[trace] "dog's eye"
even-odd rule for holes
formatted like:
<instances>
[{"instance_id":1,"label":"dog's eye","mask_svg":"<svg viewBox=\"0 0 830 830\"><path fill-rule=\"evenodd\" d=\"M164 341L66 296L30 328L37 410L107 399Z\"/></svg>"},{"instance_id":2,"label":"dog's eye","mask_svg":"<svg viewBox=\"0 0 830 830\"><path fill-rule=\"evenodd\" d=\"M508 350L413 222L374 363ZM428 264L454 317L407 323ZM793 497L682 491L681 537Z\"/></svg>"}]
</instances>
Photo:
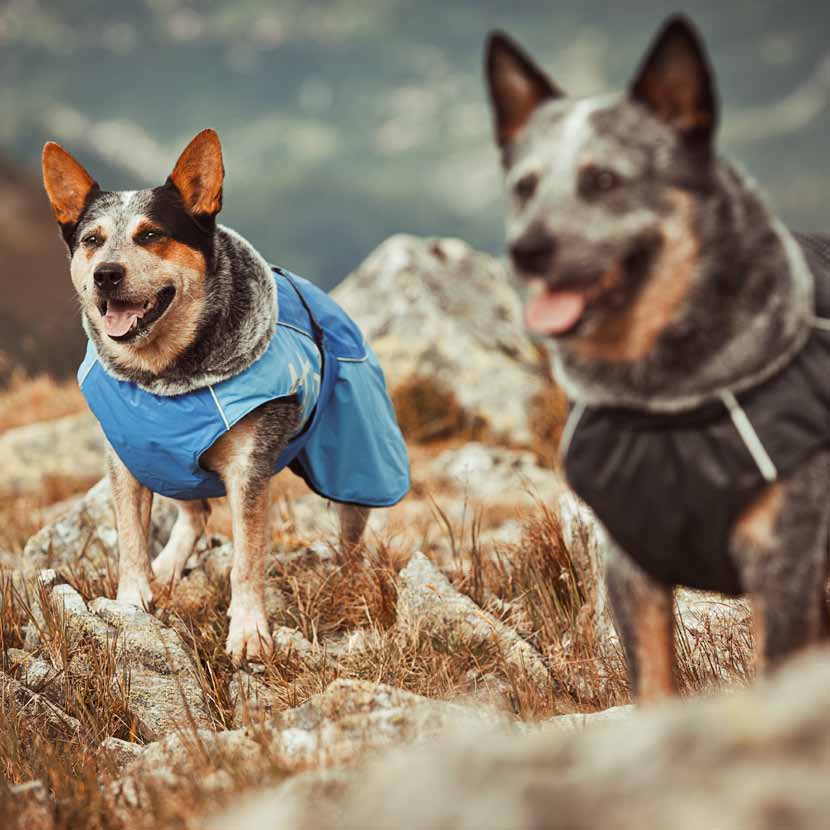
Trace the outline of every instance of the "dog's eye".
<instances>
[{"instance_id":1,"label":"dog's eye","mask_svg":"<svg viewBox=\"0 0 830 830\"><path fill-rule=\"evenodd\" d=\"M157 230L145 230L138 234L135 241L139 244L145 244L157 241L162 238L163 234Z\"/></svg>"},{"instance_id":2,"label":"dog's eye","mask_svg":"<svg viewBox=\"0 0 830 830\"><path fill-rule=\"evenodd\" d=\"M611 169L592 166L587 166L580 171L579 180L579 191L584 196L596 195L608 192L614 189L620 184L621 180L618 174Z\"/></svg>"},{"instance_id":3,"label":"dog's eye","mask_svg":"<svg viewBox=\"0 0 830 830\"><path fill-rule=\"evenodd\" d=\"M527 201L533 196L538 186L539 180L539 176L535 173L529 173L520 178L514 187L514 194L522 201Z\"/></svg>"},{"instance_id":4,"label":"dog's eye","mask_svg":"<svg viewBox=\"0 0 830 830\"><path fill-rule=\"evenodd\" d=\"M103 240L100 235L96 234L90 234L83 237L82 242L84 246L92 248L99 247L103 244Z\"/></svg>"}]
</instances>

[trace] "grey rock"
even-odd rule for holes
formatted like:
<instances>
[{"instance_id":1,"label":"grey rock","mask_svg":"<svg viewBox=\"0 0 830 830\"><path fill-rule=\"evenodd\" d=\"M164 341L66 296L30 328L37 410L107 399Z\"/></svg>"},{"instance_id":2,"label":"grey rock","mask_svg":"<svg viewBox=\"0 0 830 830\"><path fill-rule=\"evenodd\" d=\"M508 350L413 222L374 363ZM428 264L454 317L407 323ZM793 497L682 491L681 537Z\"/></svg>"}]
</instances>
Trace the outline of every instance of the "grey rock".
<instances>
[{"instance_id":1,"label":"grey rock","mask_svg":"<svg viewBox=\"0 0 830 830\"><path fill-rule=\"evenodd\" d=\"M623 705L596 712L579 713L560 715L549 719L542 724L540 728L552 731L580 732L587 728L592 728L598 725L605 725L619 722L632 717L637 710L634 705Z\"/></svg>"},{"instance_id":2,"label":"grey rock","mask_svg":"<svg viewBox=\"0 0 830 830\"><path fill-rule=\"evenodd\" d=\"M638 711L594 728L522 735L501 731L445 737L436 742L394 749L342 780L330 793L276 788L257 794L208 822L213 830L263 826L316 830L333 826L350 829L392 826L401 830L480 830L483 826L521 830L543 827L553 830L640 830L644 828L759 830L788 827L800 830L824 830L830 810L830 705L826 691L830 682L830 657L826 652L803 657L772 679L744 692L694 700L680 700L649 710Z\"/></svg>"},{"instance_id":3,"label":"grey rock","mask_svg":"<svg viewBox=\"0 0 830 830\"><path fill-rule=\"evenodd\" d=\"M131 764L140 757L145 748L144 746L126 741L110 736L101 741L99 745L99 751L106 759L114 770L118 771L122 770Z\"/></svg>"},{"instance_id":4,"label":"grey rock","mask_svg":"<svg viewBox=\"0 0 830 830\"><path fill-rule=\"evenodd\" d=\"M271 630L276 658L286 661L292 658L304 661L312 656L316 650L313 644L304 637L298 630L284 626L279 626Z\"/></svg>"},{"instance_id":5,"label":"grey rock","mask_svg":"<svg viewBox=\"0 0 830 830\"><path fill-rule=\"evenodd\" d=\"M274 691L256 676L246 672L240 671L234 673L229 685L229 697L233 704L233 725L238 728L254 723L259 723L271 717L278 708L279 702Z\"/></svg>"},{"instance_id":6,"label":"grey rock","mask_svg":"<svg viewBox=\"0 0 830 830\"><path fill-rule=\"evenodd\" d=\"M74 735L81 733L81 725L79 721L69 715L44 696L33 691L19 681L0 671L0 697L6 701L12 701L20 713L25 715L26 720L41 724L48 729L61 736Z\"/></svg>"},{"instance_id":7,"label":"grey rock","mask_svg":"<svg viewBox=\"0 0 830 830\"><path fill-rule=\"evenodd\" d=\"M530 452L490 446L477 442L468 442L461 447L449 449L437 455L428 468L429 480L452 484L466 490L478 500L504 499L514 493L529 489L542 499L551 498L561 492L565 486L560 476L553 471L539 465L534 454Z\"/></svg>"},{"instance_id":8,"label":"grey rock","mask_svg":"<svg viewBox=\"0 0 830 830\"><path fill-rule=\"evenodd\" d=\"M547 362L525 334L520 302L502 261L478 252L459 239L424 239L398 234L386 240L358 268L331 293L357 321L381 360L392 392L401 384L415 378L450 389L471 420L484 422L491 432L515 444L528 445L532 438L527 415L529 401L547 385Z\"/></svg>"},{"instance_id":9,"label":"grey rock","mask_svg":"<svg viewBox=\"0 0 830 830\"><path fill-rule=\"evenodd\" d=\"M28 541L24 549L21 566L24 575L29 578L42 569L51 568L66 574L85 572L98 575L108 571L117 574L117 535L114 511L111 502L111 491L108 479L102 479L93 487L57 521L43 528ZM157 555L169 535L176 512L171 502L157 498L154 502L150 535L150 556Z\"/></svg>"},{"instance_id":10,"label":"grey rock","mask_svg":"<svg viewBox=\"0 0 830 830\"><path fill-rule=\"evenodd\" d=\"M67 690L66 678L62 670L56 668L50 663L23 650L11 648L6 651L6 657L9 667L20 682L30 689L41 694L59 707L66 698Z\"/></svg>"},{"instance_id":11,"label":"grey rock","mask_svg":"<svg viewBox=\"0 0 830 830\"><path fill-rule=\"evenodd\" d=\"M53 569L44 569L39 572L34 581L24 579L24 574L19 570L12 575L15 587L27 601L29 612L29 619L25 626L24 650L33 652L41 642L42 636L46 629L46 622L41 604L45 600L49 602L50 593L55 586L63 582L63 577Z\"/></svg>"},{"instance_id":12,"label":"grey rock","mask_svg":"<svg viewBox=\"0 0 830 830\"><path fill-rule=\"evenodd\" d=\"M301 769L313 764L325 766L353 763L368 752L401 743L433 737L449 728L477 730L501 721L501 716L483 707L474 708L456 703L431 699L387 685L363 680L339 679L330 684L323 693L315 695L299 707L279 713L267 727L283 764L290 768Z\"/></svg>"},{"instance_id":13,"label":"grey rock","mask_svg":"<svg viewBox=\"0 0 830 830\"><path fill-rule=\"evenodd\" d=\"M82 484L100 477L105 472L105 440L100 428L90 412L80 414L11 429L0 435L0 467L3 471L3 480L0 486L0 496L36 494L50 477Z\"/></svg>"},{"instance_id":14,"label":"grey rock","mask_svg":"<svg viewBox=\"0 0 830 830\"><path fill-rule=\"evenodd\" d=\"M114 787L116 802L134 805L150 787L155 791L194 785L194 768L203 769L207 755L212 765L250 776L276 767L287 773L303 771L312 767L329 767L355 763L369 753L403 742L430 738L449 728L466 728L474 732L501 722L501 717L484 709L433 700L382 684L355 680L338 680L297 708L284 711L252 727L215 733L203 730L194 735L173 734L147 747ZM259 679L237 675L237 684L261 695L264 687ZM224 788L229 780L221 777L210 782L198 781L200 786Z\"/></svg>"},{"instance_id":15,"label":"grey rock","mask_svg":"<svg viewBox=\"0 0 830 830\"><path fill-rule=\"evenodd\" d=\"M106 598L97 598L88 607L81 596L69 585L58 585L52 591L52 602L73 642L93 640L101 649L114 649L118 670L113 680L125 695L130 712L136 719L143 736L154 739L181 728L210 726L211 720L200 686L193 658L177 633L146 612Z\"/></svg>"},{"instance_id":16,"label":"grey rock","mask_svg":"<svg viewBox=\"0 0 830 830\"><path fill-rule=\"evenodd\" d=\"M184 788L192 791L196 787L204 794L228 792L235 787L235 779L224 771L231 770L242 779L264 773L271 763L268 748L253 734L243 729L223 731L218 733L203 728L192 732L171 734L163 739L146 746L134 761L125 767L124 774L111 785L108 793L116 810L135 808L155 797L168 793L173 797ZM221 775L204 775L207 764Z\"/></svg>"},{"instance_id":17,"label":"grey rock","mask_svg":"<svg viewBox=\"0 0 830 830\"><path fill-rule=\"evenodd\" d=\"M551 682L550 674L540 654L511 628L480 607L470 598L460 593L423 553L416 552L399 576L397 614L397 626L403 634L424 634L443 643L449 651L461 644L471 648L497 647L507 663L518 670L523 670L540 689L545 689Z\"/></svg>"},{"instance_id":18,"label":"grey rock","mask_svg":"<svg viewBox=\"0 0 830 830\"><path fill-rule=\"evenodd\" d=\"M383 639L380 633L375 629L355 629L339 636L326 639L321 645L327 655L336 660L369 651L377 650L382 647Z\"/></svg>"}]
</instances>

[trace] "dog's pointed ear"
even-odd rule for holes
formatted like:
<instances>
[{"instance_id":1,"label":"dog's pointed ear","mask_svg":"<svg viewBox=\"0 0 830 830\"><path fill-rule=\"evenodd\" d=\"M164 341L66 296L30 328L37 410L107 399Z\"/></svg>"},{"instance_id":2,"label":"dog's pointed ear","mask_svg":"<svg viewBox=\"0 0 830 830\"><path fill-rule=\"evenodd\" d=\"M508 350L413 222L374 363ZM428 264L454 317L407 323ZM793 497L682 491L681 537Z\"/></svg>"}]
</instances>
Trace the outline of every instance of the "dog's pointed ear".
<instances>
[{"instance_id":1,"label":"dog's pointed ear","mask_svg":"<svg viewBox=\"0 0 830 830\"><path fill-rule=\"evenodd\" d=\"M98 185L80 163L57 143L49 141L45 145L42 152L42 173L44 186L54 214L59 224L64 228L74 226L81 217L91 193L98 189Z\"/></svg>"},{"instance_id":2,"label":"dog's pointed ear","mask_svg":"<svg viewBox=\"0 0 830 830\"><path fill-rule=\"evenodd\" d=\"M716 128L718 119L718 103L713 74L700 36L693 24L684 16L678 15L668 19L656 37L629 89L629 98L646 106L659 118L690 139L710 140Z\"/></svg>"},{"instance_id":3,"label":"dog's pointed ear","mask_svg":"<svg viewBox=\"0 0 830 830\"><path fill-rule=\"evenodd\" d=\"M215 217L221 209L224 171L221 147L217 133L211 129L206 129L195 136L180 156L168 180L174 185L180 194L189 213L195 217Z\"/></svg>"},{"instance_id":4,"label":"dog's pointed ear","mask_svg":"<svg viewBox=\"0 0 830 830\"><path fill-rule=\"evenodd\" d=\"M494 31L488 37L485 53L485 74L493 110L496 139L503 152L509 143L523 128L536 108L546 101L562 97L563 93L518 45L502 32Z\"/></svg>"}]
</instances>

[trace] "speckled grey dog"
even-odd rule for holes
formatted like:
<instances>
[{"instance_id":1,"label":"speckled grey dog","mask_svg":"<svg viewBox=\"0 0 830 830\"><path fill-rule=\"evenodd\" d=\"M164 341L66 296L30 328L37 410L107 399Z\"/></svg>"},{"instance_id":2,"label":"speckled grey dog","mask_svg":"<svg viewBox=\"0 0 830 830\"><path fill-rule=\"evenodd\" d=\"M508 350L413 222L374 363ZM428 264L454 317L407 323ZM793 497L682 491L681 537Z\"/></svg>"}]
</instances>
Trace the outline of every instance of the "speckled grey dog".
<instances>
[{"instance_id":1,"label":"speckled grey dog","mask_svg":"<svg viewBox=\"0 0 830 830\"><path fill-rule=\"evenodd\" d=\"M270 478L288 466L317 493L339 504L342 549L352 551L361 539L370 508L392 505L408 491L409 475L405 444L396 423L379 363L354 322L318 288L283 269L271 268L248 241L216 220L222 206L224 167L218 135L210 128L199 133L184 150L164 185L133 192L104 191L67 151L50 141L43 151L43 182L68 250L71 276L90 343L78 376L81 389L107 436L109 469L118 528L119 560L118 600L148 609L156 591L175 585L204 530L209 508L207 499L227 495L232 518L234 542L227 650L235 662L263 659L274 651L265 604L266 557L270 543ZM179 515L165 548L151 564L148 557L147 536L154 493L176 499Z\"/></svg>"},{"instance_id":2,"label":"speckled grey dog","mask_svg":"<svg viewBox=\"0 0 830 830\"><path fill-rule=\"evenodd\" d=\"M669 693L673 687L672 593L675 585L752 596L759 658L772 662L818 638L826 628L825 585L827 573L830 460L830 245L824 237L793 235L776 219L748 177L718 156L713 143L719 112L712 74L697 32L680 16L665 24L624 95L568 99L518 47L501 33L490 36L485 66L508 191L507 241L515 271L528 285L527 326L551 340L556 375L573 405L561 448L570 485L591 505L613 538L607 569L610 601L628 659L633 690L643 699Z\"/></svg>"}]
</instances>

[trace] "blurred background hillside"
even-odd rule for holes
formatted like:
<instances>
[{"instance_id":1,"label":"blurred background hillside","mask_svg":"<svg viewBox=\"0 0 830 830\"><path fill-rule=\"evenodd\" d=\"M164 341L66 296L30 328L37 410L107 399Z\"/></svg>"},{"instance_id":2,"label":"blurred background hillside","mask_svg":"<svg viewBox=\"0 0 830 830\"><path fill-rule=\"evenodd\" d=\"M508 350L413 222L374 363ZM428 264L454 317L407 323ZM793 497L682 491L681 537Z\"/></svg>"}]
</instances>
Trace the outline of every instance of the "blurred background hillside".
<instances>
[{"instance_id":1,"label":"blurred background hillside","mask_svg":"<svg viewBox=\"0 0 830 830\"><path fill-rule=\"evenodd\" d=\"M38 177L39 152L45 139L56 139L72 151L108 190L160 184L189 138L205 126L217 127L224 145L227 174L223 220L251 239L267 257L332 288L376 245L393 232L462 237L480 249L497 252L502 242L500 181L480 72L483 39L490 28L503 27L524 43L571 93L581 95L624 85L662 18L677 7L654 0L610 4L594 0L503 3L495 0L303 0L211 2L172 0L0 0L0 351L29 370L73 371L83 347L61 246ZM682 4L702 29L716 66L725 110L721 145L741 160L770 193L787 222L804 229L827 229L830 182L827 147L830 130L830 3L757 0L716 3L696 1Z\"/></svg>"}]
</instances>

